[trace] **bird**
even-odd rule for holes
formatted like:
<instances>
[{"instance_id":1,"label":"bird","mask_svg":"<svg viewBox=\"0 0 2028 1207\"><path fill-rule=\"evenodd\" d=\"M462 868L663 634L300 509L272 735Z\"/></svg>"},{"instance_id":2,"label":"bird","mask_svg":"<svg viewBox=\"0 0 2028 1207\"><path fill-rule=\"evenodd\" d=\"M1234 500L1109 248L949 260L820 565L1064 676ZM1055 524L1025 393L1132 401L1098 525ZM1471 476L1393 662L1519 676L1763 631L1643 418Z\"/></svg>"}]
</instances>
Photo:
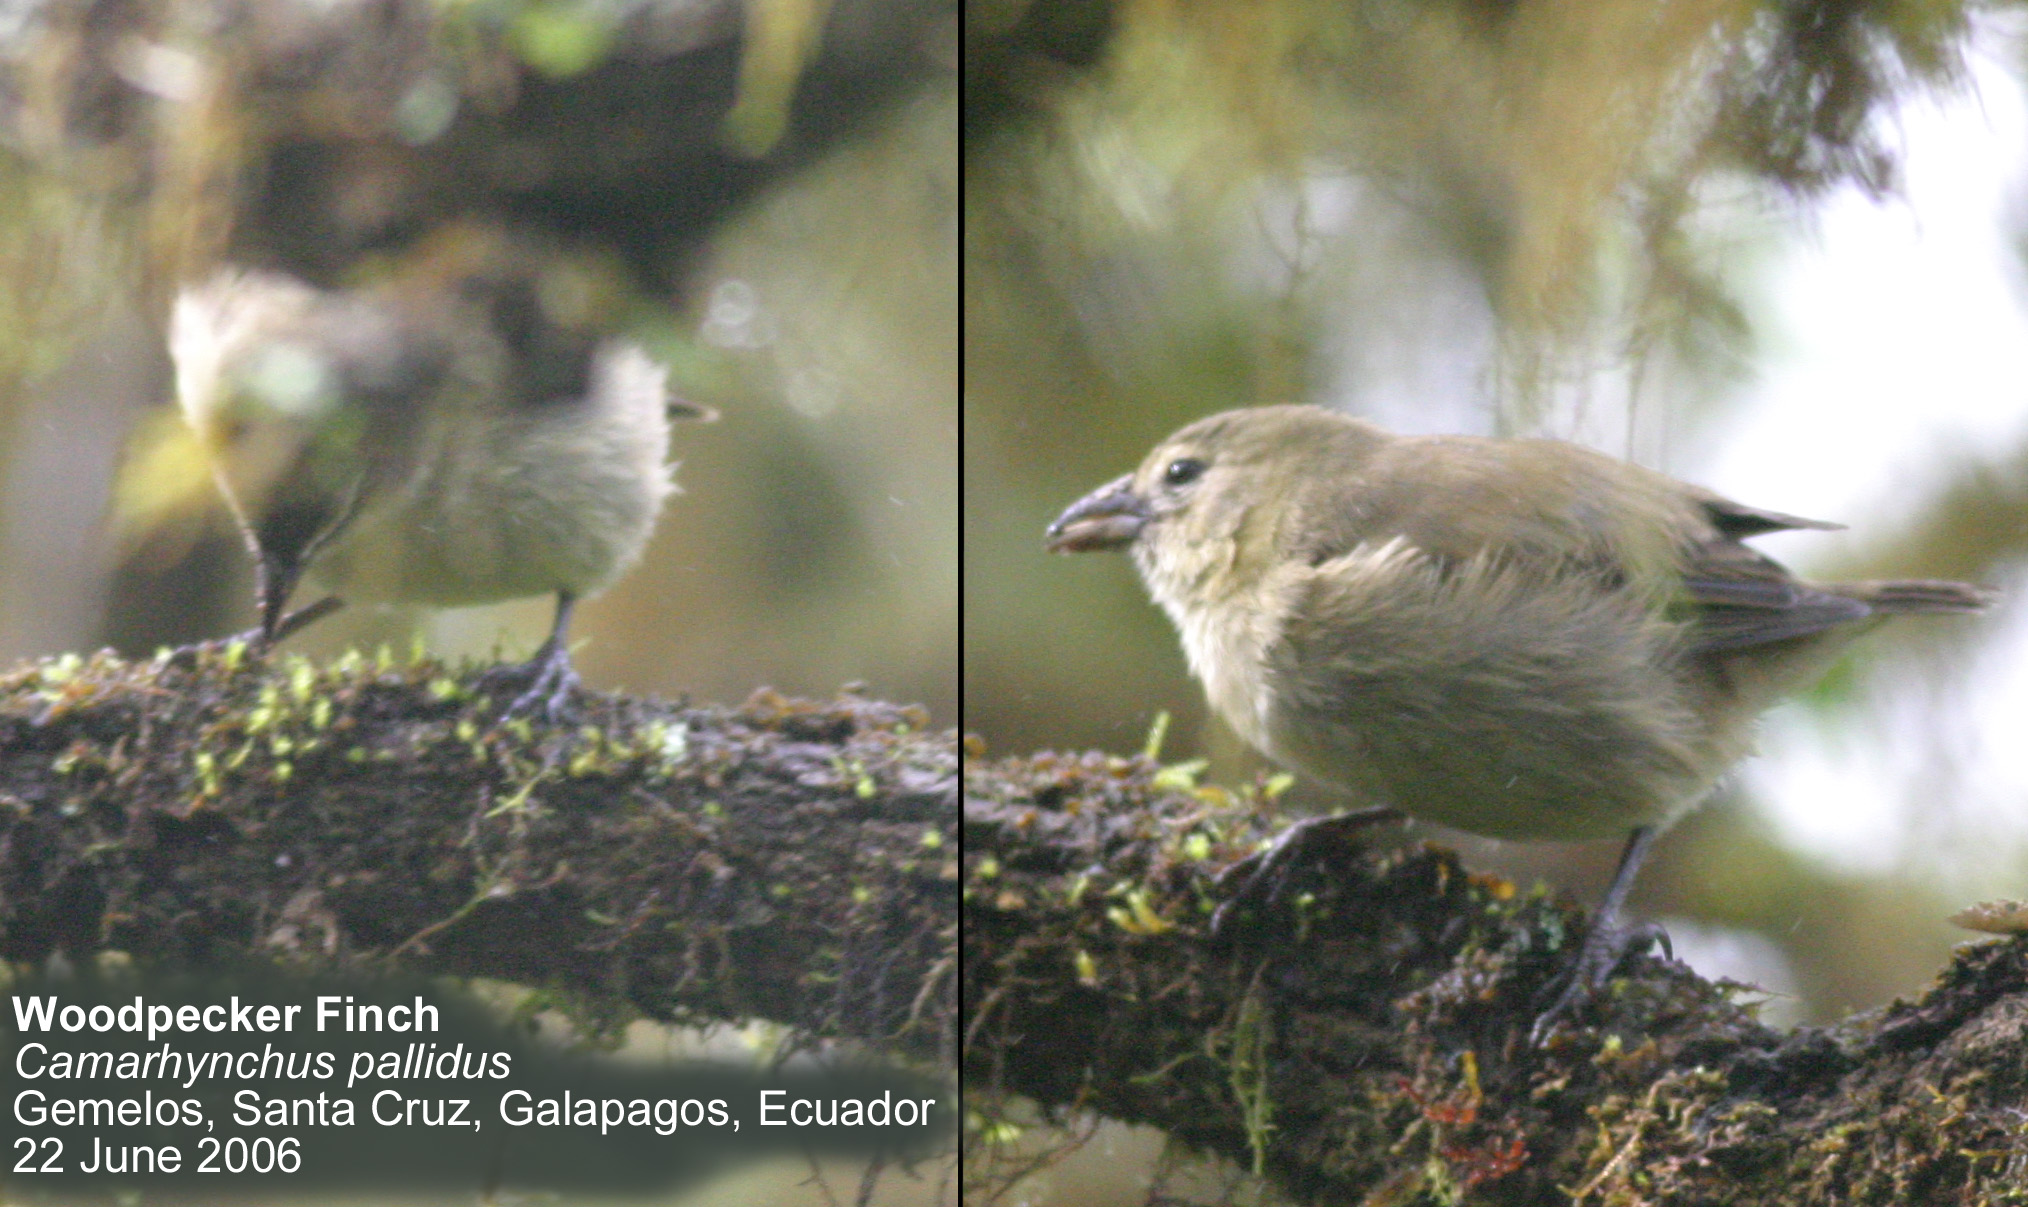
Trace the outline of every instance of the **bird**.
<instances>
[{"instance_id":1,"label":"bird","mask_svg":"<svg viewBox=\"0 0 2028 1207\"><path fill-rule=\"evenodd\" d=\"M557 604L548 638L524 668L530 684L508 712L543 704L555 718L579 684L566 641L574 604L610 584L639 559L673 484L668 463L671 418L713 419L715 413L669 397L665 369L631 340L608 334L612 275L597 257L498 224L451 224L359 284L330 288L275 269L228 266L181 289L173 304L168 335L178 403L255 560L259 625L252 638L264 649L349 601L453 607L552 593ZM303 581L325 594L292 613L288 602Z\"/></svg>"},{"instance_id":2,"label":"bird","mask_svg":"<svg viewBox=\"0 0 2028 1207\"><path fill-rule=\"evenodd\" d=\"M1893 614L1979 612L1995 598L1977 585L1926 580L1810 584L1744 542L1765 533L1840 526L1753 507L1578 445L1554 440L1396 434L1339 412L1302 404L1231 409L1191 423L1161 442L1136 469L1073 502L1045 531L1052 552L1128 550L1150 595L1176 625L1188 663L1216 714L1267 757L1369 807L1295 825L1249 867L1250 878L1212 919L1216 935L1322 833L1406 815L1509 841L1625 838L1620 863L1560 991L1533 1029L1538 1041L1610 976L1629 949L1660 931L1621 925L1621 906L1656 836L1707 796L1725 771L1751 750L1755 716L1785 695L1812 684L1851 640Z\"/></svg>"}]
</instances>

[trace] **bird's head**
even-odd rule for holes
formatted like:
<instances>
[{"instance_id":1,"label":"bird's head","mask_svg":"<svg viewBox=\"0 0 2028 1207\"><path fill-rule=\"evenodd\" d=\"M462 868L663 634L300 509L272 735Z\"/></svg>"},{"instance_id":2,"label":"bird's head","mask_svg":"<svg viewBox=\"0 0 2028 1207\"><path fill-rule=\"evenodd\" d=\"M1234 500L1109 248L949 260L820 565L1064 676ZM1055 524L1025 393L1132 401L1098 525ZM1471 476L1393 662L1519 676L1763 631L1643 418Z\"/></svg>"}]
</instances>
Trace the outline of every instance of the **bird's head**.
<instances>
[{"instance_id":1,"label":"bird's head","mask_svg":"<svg viewBox=\"0 0 2028 1207\"><path fill-rule=\"evenodd\" d=\"M1103 485L1071 505L1046 530L1046 544L1052 552L1128 549L1158 598L1207 598L1252 585L1281 553L1306 501L1305 483L1330 475L1356 473L1359 462L1389 436L1377 429L1335 413L1308 406L1271 406L1222 413L1190 424L1160 443L1133 472Z\"/></svg>"}]
</instances>

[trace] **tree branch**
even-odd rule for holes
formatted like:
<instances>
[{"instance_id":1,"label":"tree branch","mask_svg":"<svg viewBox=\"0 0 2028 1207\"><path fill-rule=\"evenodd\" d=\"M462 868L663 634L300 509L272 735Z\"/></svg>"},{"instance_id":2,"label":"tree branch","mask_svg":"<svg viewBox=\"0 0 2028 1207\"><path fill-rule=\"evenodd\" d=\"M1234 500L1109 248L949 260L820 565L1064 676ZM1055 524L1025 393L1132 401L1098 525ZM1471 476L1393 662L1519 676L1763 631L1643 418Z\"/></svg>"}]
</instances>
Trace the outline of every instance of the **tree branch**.
<instances>
[{"instance_id":1,"label":"tree branch","mask_svg":"<svg viewBox=\"0 0 2028 1207\"><path fill-rule=\"evenodd\" d=\"M760 693L736 710L590 695L571 725L497 719L510 691L474 671L353 656L321 668L295 656L260 664L232 643L215 643L144 662L68 657L0 675L0 958L33 962L117 952L164 967L220 967L254 959L306 971L390 969L494 978L567 990L594 1012L638 1012L674 1024L765 1017L815 1037L849 1037L909 1057L948 1060L954 1046L956 798L954 737L929 730L922 711L848 695L821 705Z\"/></svg>"},{"instance_id":2,"label":"tree branch","mask_svg":"<svg viewBox=\"0 0 2028 1207\"><path fill-rule=\"evenodd\" d=\"M1205 935L1216 875L1271 830L1255 800L1239 799L1141 759L1048 755L965 766L964 1071L972 1086L1029 1096L1050 1112L1075 1110L1157 1127L1189 1145L1250 1165L1305 1203L1961 1204L2016 1202L2028 1174L2028 945L2021 938L1965 946L1921 1001L1786 1035L1758 1024L1728 986L1704 982L1679 963L1643 956L1542 1049L1526 1041L1533 1018L1583 930L1579 915L1491 876L1469 874L1443 849L1349 850L1312 873L1307 897L1220 950Z\"/></svg>"},{"instance_id":3,"label":"tree branch","mask_svg":"<svg viewBox=\"0 0 2028 1207\"><path fill-rule=\"evenodd\" d=\"M845 0L759 19L738 0L561 7L522 0L474 8L417 0L341 6L304 0L26 0L0 53L0 143L76 179L95 198L143 201L156 269L170 287L223 261L279 268L326 286L345 280L363 255L386 254L447 221L481 215L524 223L616 250L658 294L680 280L706 236L738 205L862 131L945 69L934 51L957 19L950 0Z\"/></svg>"}]
</instances>

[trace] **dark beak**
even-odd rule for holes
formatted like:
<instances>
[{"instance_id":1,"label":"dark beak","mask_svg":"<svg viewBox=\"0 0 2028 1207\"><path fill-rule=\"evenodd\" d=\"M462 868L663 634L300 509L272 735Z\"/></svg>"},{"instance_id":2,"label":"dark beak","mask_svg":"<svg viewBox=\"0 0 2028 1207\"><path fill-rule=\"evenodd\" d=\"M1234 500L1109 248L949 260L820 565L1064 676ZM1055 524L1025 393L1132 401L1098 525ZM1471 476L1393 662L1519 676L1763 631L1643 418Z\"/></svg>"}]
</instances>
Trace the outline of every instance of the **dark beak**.
<instances>
[{"instance_id":1,"label":"dark beak","mask_svg":"<svg viewBox=\"0 0 2028 1207\"><path fill-rule=\"evenodd\" d=\"M1134 541L1150 520L1146 502L1131 490L1131 474L1106 484L1071 505L1046 530L1046 546L1052 552L1080 552L1121 548Z\"/></svg>"}]
</instances>

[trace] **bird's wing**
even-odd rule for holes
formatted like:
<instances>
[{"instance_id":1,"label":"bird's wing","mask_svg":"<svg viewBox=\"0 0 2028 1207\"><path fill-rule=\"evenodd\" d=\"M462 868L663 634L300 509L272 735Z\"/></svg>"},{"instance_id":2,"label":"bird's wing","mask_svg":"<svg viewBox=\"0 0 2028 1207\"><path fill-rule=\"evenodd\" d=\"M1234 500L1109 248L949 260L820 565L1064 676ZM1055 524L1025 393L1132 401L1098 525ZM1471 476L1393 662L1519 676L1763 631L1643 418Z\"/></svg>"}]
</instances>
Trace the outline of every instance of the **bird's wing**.
<instances>
[{"instance_id":1,"label":"bird's wing","mask_svg":"<svg viewBox=\"0 0 2028 1207\"><path fill-rule=\"evenodd\" d=\"M1866 617L1872 611L1858 599L1824 592L1797 580L1780 564L1747 546L1720 527L1721 535L1691 549L1682 574L1682 594L1674 610L1689 625L1691 649L1696 652L1727 651L1813 635ZM1750 518L1740 523L1760 523L1760 519ZM1772 516L1778 513L1751 513L1755 516Z\"/></svg>"},{"instance_id":2,"label":"bird's wing","mask_svg":"<svg viewBox=\"0 0 2028 1207\"><path fill-rule=\"evenodd\" d=\"M1303 494L1302 519L1291 529L1302 537L1293 552L1315 566L1365 545L1377 545L1399 538L1442 566L1482 557L1549 570L1580 565L1611 578L1624 560L1612 537L1613 525L1598 513L1597 500L1614 494L1619 469L1605 457L1555 442L1508 442L1465 437L1422 437L1391 442L1349 475L1322 474L1283 487ZM1664 544L1655 550L1667 562L1670 552Z\"/></svg>"},{"instance_id":3,"label":"bird's wing","mask_svg":"<svg viewBox=\"0 0 2028 1207\"><path fill-rule=\"evenodd\" d=\"M1721 534L1736 541L1773 532L1792 530L1841 530L1845 525L1800 517L1789 514L1747 506L1698 487L1688 486L1685 491L1704 511Z\"/></svg>"},{"instance_id":4,"label":"bird's wing","mask_svg":"<svg viewBox=\"0 0 2028 1207\"><path fill-rule=\"evenodd\" d=\"M1836 525L1752 507L1552 441L1505 444L1444 438L1446 456L1371 467L1358 490L1331 491L1309 528L1311 564L1342 554L1360 542L1401 536L1442 566L1488 556L1541 574L1586 574L1608 591L1675 573L1680 579L1667 604L1670 616L1684 623L1690 652L1725 651L1805 637L1866 617L1871 610L1858 599L1822 591L1796 580L1781 564L1742 543L1752 536L1791 529L1830 529ZM1618 518L1600 513L1598 499L1620 499ZM1691 532L1687 547L1668 533Z\"/></svg>"}]
</instances>

